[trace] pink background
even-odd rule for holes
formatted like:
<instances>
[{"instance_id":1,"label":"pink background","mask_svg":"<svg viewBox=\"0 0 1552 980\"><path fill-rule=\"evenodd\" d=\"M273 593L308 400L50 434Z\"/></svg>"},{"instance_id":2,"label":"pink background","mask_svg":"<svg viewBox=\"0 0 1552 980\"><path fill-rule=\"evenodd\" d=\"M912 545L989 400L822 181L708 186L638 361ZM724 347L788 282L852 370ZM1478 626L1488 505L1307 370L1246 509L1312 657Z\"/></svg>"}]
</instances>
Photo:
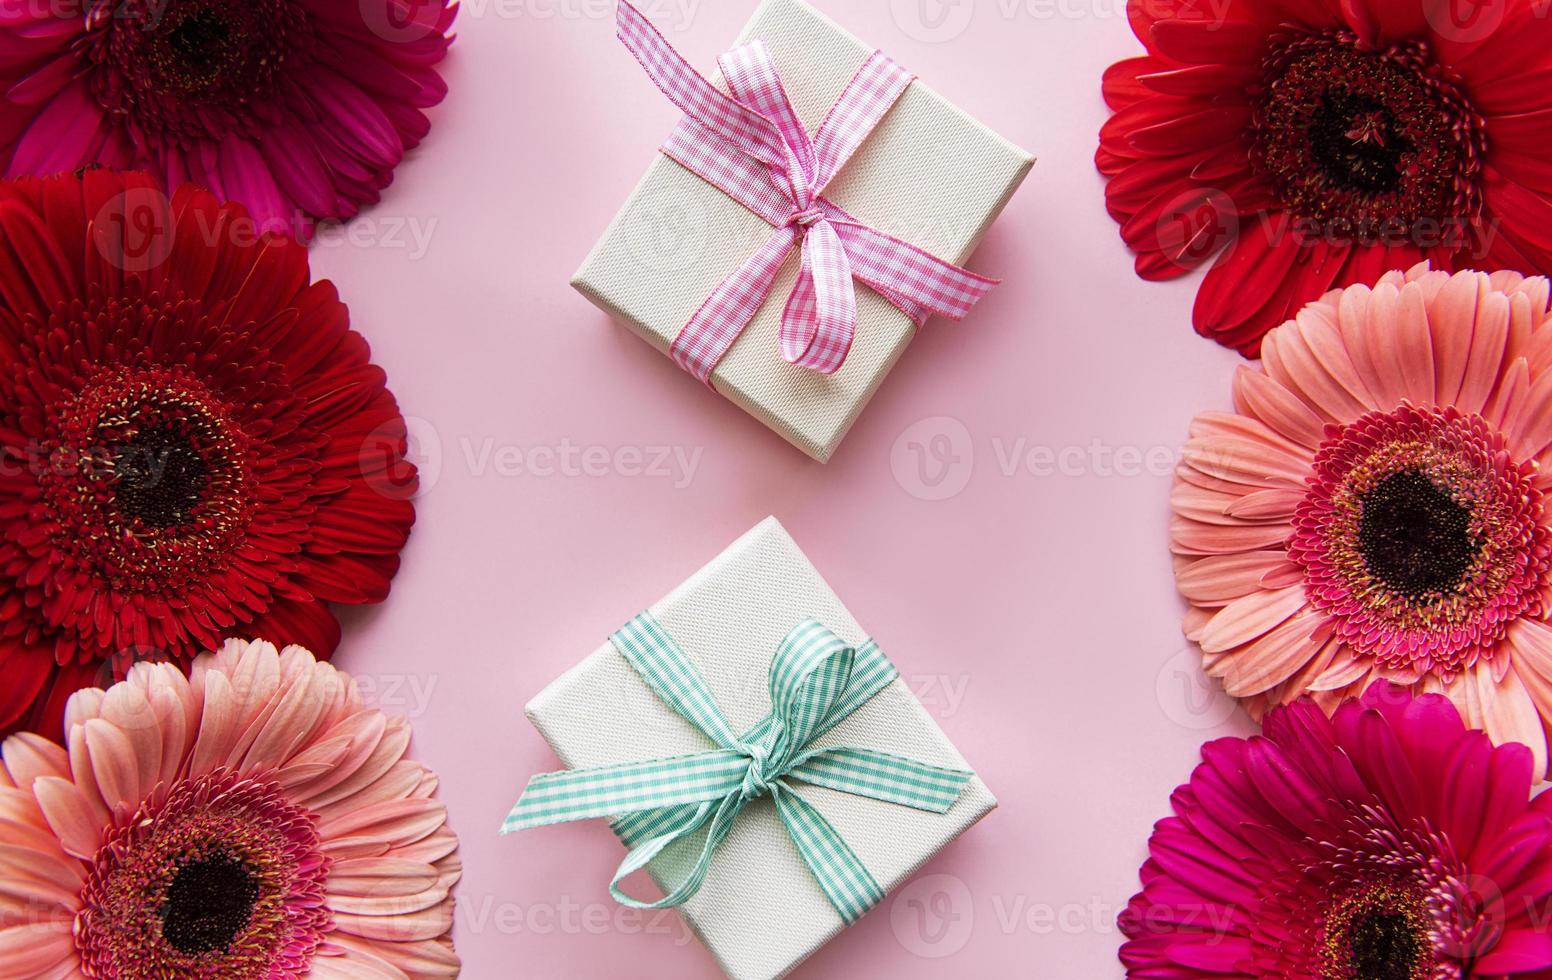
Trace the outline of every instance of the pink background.
<instances>
[{"instance_id":1,"label":"pink background","mask_svg":"<svg viewBox=\"0 0 1552 980\"><path fill-rule=\"evenodd\" d=\"M1195 412L1226 406L1235 355L1193 335L1188 319L1196 280L1157 286L1138 281L1109 216L1091 158L1106 111L1098 92L1104 66L1138 49L1116 0L820 0L828 13L926 78L935 88L1041 159L971 265L1007 281L965 324L930 323L829 466L816 465L696 383L570 290L566 282L635 182L676 116L612 37L611 0L469 0L446 72L452 94L381 204L314 247L315 270L337 281L413 425L424 482L415 530L387 605L349 616L338 663L361 676L386 708L414 717L418 755L439 772L465 858L455 937L471 978L693 980L721 975L672 914L654 918L616 909L606 887L621 852L599 822L498 838L495 830L528 776L557 762L520 714L526 699L765 515L776 513L915 685L940 723L1001 799L1002 809L932 861L922 876L801 967L795 976L1120 978L1114 917L1134 890L1148 832L1208 738L1251 728L1204 680L1181 633L1166 538L1171 462ZM659 0L647 9L696 65L708 66L752 11L756 0ZM663 447L697 463L642 470Z\"/></svg>"}]
</instances>

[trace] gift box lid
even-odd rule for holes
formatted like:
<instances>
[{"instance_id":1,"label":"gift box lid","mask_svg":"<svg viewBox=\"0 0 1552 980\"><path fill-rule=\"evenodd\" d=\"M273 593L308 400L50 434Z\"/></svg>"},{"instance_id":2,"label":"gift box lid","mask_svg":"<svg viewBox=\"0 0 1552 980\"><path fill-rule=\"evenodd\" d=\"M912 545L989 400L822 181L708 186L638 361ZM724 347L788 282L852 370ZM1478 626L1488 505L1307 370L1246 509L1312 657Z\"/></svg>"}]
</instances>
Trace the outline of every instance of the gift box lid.
<instances>
[{"instance_id":1,"label":"gift box lid","mask_svg":"<svg viewBox=\"0 0 1552 980\"><path fill-rule=\"evenodd\" d=\"M752 530L649 610L695 663L734 729L744 731L769 713L768 672L772 653L791 628L806 618L818 619L850 644L868 637L778 521L771 517ZM768 797L748 805L715 858L704 887L680 910L688 924L733 980L769 980L783 975L845 927L795 848ZM567 767L590 767L707 750L713 743L659 700L611 643L604 644L529 702L525 714ZM937 815L798 783L798 792L827 818L887 892L895 888L945 845L996 807L996 800L977 776L948 813ZM874 747L945 766L970 769L902 677L898 679L814 744ZM687 854L669 849L648 868L659 882L682 878Z\"/></svg>"},{"instance_id":2,"label":"gift box lid","mask_svg":"<svg viewBox=\"0 0 1552 980\"><path fill-rule=\"evenodd\" d=\"M958 264L965 262L1033 165L1033 157L972 118L917 78L823 194L866 223ZM717 285L751 256L773 232L769 224L660 152L572 280L572 285L663 353ZM795 249L766 302L712 375L711 386L810 456L827 461L917 330L909 318L870 289L859 284L857 337L845 364L830 376L786 363L778 352L781 312L798 274ZM875 51L802 0L764 0L736 43L759 38L766 42L797 114L811 132L817 128L859 67Z\"/></svg>"}]
</instances>

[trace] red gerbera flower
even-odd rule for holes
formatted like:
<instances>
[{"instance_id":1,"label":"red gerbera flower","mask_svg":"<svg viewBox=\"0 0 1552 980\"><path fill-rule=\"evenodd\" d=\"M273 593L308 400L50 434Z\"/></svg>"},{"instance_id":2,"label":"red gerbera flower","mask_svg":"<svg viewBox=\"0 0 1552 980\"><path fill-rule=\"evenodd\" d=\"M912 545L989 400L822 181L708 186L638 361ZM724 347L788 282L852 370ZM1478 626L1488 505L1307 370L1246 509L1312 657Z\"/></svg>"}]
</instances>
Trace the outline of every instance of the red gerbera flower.
<instances>
[{"instance_id":1,"label":"red gerbera flower","mask_svg":"<svg viewBox=\"0 0 1552 980\"><path fill-rule=\"evenodd\" d=\"M200 183L224 199L242 202L262 228L306 234L314 219L345 218L376 200L402 158L430 129L423 109L439 103L447 90L435 67L447 50L456 7L447 0L58 0L4 4L0 16L0 159L7 177L44 176L92 164L151 172L168 193L185 181Z\"/></svg>"},{"instance_id":2,"label":"red gerbera flower","mask_svg":"<svg viewBox=\"0 0 1552 980\"><path fill-rule=\"evenodd\" d=\"M1096 163L1110 180L1106 199L1144 279L1172 279L1218 254L1198 293L1194 319L1198 332L1254 357L1266 332L1333 287L1375 283L1383 273L1430 260L1436 269L1552 273L1552 169L1545 152L1552 139L1552 24L1544 0L1509 0L1478 5L1463 23L1458 5L1437 0L1129 0L1130 22L1149 53L1114 65L1106 74L1103 93L1116 113L1103 129Z\"/></svg>"},{"instance_id":3,"label":"red gerbera flower","mask_svg":"<svg viewBox=\"0 0 1552 980\"><path fill-rule=\"evenodd\" d=\"M404 460L405 422L330 282L310 283L306 250L288 238L255 235L244 209L187 186L169 201L144 174L89 173L0 184L0 615L0 731L28 728L56 737L68 694L122 674L137 659L186 661L230 636L263 634L328 655L338 642L339 627L327 603L371 603L385 598L413 517L414 468Z\"/></svg>"}]
</instances>

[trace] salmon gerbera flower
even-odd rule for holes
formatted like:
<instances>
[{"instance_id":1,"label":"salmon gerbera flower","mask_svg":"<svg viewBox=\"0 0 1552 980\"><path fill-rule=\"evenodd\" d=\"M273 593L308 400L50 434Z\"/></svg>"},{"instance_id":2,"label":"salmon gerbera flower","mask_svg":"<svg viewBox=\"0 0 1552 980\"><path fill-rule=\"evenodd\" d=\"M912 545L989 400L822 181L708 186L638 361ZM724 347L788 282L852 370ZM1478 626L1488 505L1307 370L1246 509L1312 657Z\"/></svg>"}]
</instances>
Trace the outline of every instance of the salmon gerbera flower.
<instances>
[{"instance_id":1,"label":"salmon gerbera flower","mask_svg":"<svg viewBox=\"0 0 1552 980\"><path fill-rule=\"evenodd\" d=\"M1185 627L1204 650L1206 669L1256 714L1309 693L1326 709L1382 680L1451 697L1471 723L1496 739L1529 745L1541 773L1547 770L1547 728L1552 722L1552 332L1548 280L1509 273L1447 273L1419 268L1382 277L1377 285L1335 291L1267 335L1260 368L1242 367L1233 381L1234 412L1198 416L1174 487L1172 536L1179 588L1191 604Z\"/></svg>"},{"instance_id":2,"label":"salmon gerbera flower","mask_svg":"<svg viewBox=\"0 0 1552 980\"><path fill-rule=\"evenodd\" d=\"M407 756L410 726L367 707L354 680L300 648L234 640L195 661L189 678L170 664L138 664L111 689L82 689L68 703L66 749L30 732L6 739L0 771L0 821L8 830L0 855L0 976L142 979L177 977L229 980L294 980L305 977L431 980L456 976L460 965L448 937L461 865L433 774Z\"/></svg>"}]
</instances>

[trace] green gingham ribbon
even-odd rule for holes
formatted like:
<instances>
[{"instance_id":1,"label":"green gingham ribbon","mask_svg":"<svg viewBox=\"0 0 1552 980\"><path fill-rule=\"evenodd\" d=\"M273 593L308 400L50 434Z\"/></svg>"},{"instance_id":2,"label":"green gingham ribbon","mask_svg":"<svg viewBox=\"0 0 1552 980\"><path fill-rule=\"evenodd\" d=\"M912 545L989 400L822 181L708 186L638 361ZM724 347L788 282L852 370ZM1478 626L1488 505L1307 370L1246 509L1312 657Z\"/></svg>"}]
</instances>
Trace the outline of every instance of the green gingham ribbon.
<instances>
[{"instance_id":1,"label":"green gingham ribbon","mask_svg":"<svg viewBox=\"0 0 1552 980\"><path fill-rule=\"evenodd\" d=\"M707 735L719 748L705 752L534 776L503 826L502 833L591 818L615 817L614 830L630 849L611 883L611 894L623 905L644 910L681 906L702 887L714 855L747 803L769 794L795 846L844 922L851 924L884 897L877 881L826 819L792 789L792 780L934 813L945 813L974 774L868 748L848 747L815 748L810 744L888 686L899 675L890 661L871 639L854 649L817 621L803 621L780 643L770 666L771 713L741 736L735 735L697 668L650 614L644 612L611 638L623 656L667 705ZM657 901L645 902L623 893L621 881L646 866L670 844L702 834L699 857L689 874Z\"/></svg>"}]
</instances>

